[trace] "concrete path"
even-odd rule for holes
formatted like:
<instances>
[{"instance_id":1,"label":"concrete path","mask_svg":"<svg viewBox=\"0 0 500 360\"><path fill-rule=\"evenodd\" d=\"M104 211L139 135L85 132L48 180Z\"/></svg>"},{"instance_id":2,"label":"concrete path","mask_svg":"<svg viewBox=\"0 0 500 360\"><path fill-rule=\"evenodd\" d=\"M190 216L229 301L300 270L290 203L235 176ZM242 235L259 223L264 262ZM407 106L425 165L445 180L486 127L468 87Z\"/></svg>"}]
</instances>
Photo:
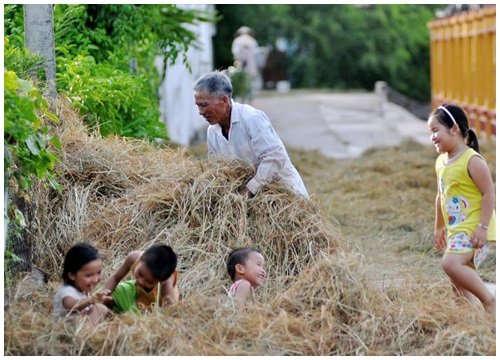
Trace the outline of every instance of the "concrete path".
<instances>
[{"instance_id":1,"label":"concrete path","mask_svg":"<svg viewBox=\"0 0 500 360\"><path fill-rule=\"evenodd\" d=\"M398 145L403 139L410 137L423 144L431 146L426 122L417 118L399 106L383 101L376 93L315 93L296 91L286 93L268 92L261 92L253 101L253 106L264 111L268 115L281 138L286 146L307 150L317 150L324 155L333 158L352 158L360 156L365 150L375 147Z\"/></svg>"}]
</instances>

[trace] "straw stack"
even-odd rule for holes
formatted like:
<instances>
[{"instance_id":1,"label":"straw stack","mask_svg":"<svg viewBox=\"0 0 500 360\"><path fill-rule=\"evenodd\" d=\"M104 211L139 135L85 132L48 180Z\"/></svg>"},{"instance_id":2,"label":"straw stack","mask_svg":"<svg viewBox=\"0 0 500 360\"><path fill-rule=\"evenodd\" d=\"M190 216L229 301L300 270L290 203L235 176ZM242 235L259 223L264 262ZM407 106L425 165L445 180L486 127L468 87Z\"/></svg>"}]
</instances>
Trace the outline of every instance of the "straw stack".
<instances>
[{"instance_id":1,"label":"straw stack","mask_svg":"<svg viewBox=\"0 0 500 360\"><path fill-rule=\"evenodd\" d=\"M240 162L209 162L197 159L184 150L114 137L104 139L88 132L79 119L67 106L59 108L62 123L56 130L63 146L58 180L64 188L61 194L42 186L38 188L35 200L39 228L33 239L34 264L49 274L49 284L37 286L28 276L7 290L8 300L5 315L5 355L431 355L495 354L495 324L480 311L473 315L477 323L490 325L478 327L466 323L471 311L448 301L452 294L448 286L429 287L409 281L399 289L382 291L370 285L366 278L364 257L349 249L336 222L323 214L315 201L301 198L279 183L272 183L251 200L243 199L236 192L254 174L253 166ZM104 281L122 262L130 251L144 249L154 243L165 243L173 247L179 257L179 286L181 300L178 304L142 315L116 314L96 326L83 319L71 321L51 317L52 300L59 283L64 254L75 242L88 241L94 244L103 255ZM266 284L254 292L255 302L246 313L226 296L230 282L225 270L225 259L232 249L246 245L260 248L265 258L268 276Z\"/></svg>"}]
</instances>

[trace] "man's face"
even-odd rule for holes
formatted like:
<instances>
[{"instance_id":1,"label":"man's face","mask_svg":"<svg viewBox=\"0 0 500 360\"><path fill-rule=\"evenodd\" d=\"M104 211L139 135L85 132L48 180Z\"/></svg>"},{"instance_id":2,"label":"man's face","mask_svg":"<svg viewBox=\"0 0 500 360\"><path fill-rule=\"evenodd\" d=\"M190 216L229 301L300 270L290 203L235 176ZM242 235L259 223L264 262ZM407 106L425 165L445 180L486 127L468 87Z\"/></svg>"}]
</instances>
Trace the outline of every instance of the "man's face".
<instances>
[{"instance_id":1,"label":"man's face","mask_svg":"<svg viewBox=\"0 0 500 360\"><path fill-rule=\"evenodd\" d=\"M215 97L210 94L206 90L202 90L194 93L195 103L198 108L199 114L205 118L207 122L211 125L218 124L225 124L229 118L229 101L227 96Z\"/></svg>"}]
</instances>

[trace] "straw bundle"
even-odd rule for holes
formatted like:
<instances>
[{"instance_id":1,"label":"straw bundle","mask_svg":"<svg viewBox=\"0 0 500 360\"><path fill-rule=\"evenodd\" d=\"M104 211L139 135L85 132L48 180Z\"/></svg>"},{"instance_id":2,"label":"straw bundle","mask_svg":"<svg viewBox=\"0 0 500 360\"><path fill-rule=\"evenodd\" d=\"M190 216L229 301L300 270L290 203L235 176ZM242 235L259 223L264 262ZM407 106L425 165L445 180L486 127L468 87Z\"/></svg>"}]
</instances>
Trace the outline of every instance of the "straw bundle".
<instances>
[{"instance_id":1,"label":"straw bundle","mask_svg":"<svg viewBox=\"0 0 500 360\"><path fill-rule=\"evenodd\" d=\"M91 324L84 318L74 321L52 318L49 311L57 284L52 283L47 286L35 286L27 279L18 285L15 293L11 294L12 304L5 316L5 354L12 355L221 355L227 356L246 355L489 355L495 355L495 337L494 322L477 308L472 313L470 307L451 302L452 292L446 284L409 283L384 294L378 290L362 286L362 281L353 279L363 275L357 272L356 256L348 256L337 263L340 268L345 261L349 269L349 277L338 276L335 282L330 282L328 277L315 278L320 272L331 273L326 264L332 261L327 256L297 281L312 284L308 287L294 285L268 302L255 305L245 312L224 295L212 296L193 294L174 306L160 309L143 315L124 314L112 317L97 325ZM339 289L347 289L347 286L355 286L351 296L360 295L353 299L334 293ZM320 289L319 283L325 286L326 290Z\"/></svg>"},{"instance_id":2,"label":"straw bundle","mask_svg":"<svg viewBox=\"0 0 500 360\"><path fill-rule=\"evenodd\" d=\"M164 242L172 246L179 256L181 294L185 297L193 293L202 292L208 295L223 293L228 282L224 261L232 249L242 246L253 246L261 248L269 265L268 275L269 279L263 292L267 296L283 290L287 283L301 272L322 253L334 253L338 251L338 227L325 219L313 202L295 195L284 185L272 183L253 199L245 200L237 192L254 174L254 167L238 160L210 162L197 160L184 150L176 150L162 146L155 147L140 141L111 138L103 139L88 132L70 112L66 112L63 124L57 130L63 149L59 180L64 189L62 193L40 189L36 201L39 208L40 237L44 240L35 242L35 264L49 274L51 280L58 280L64 254L73 243L84 240L94 243L102 252L106 266L105 275L109 275L131 251L145 248L155 242Z\"/></svg>"},{"instance_id":3,"label":"straw bundle","mask_svg":"<svg viewBox=\"0 0 500 360\"><path fill-rule=\"evenodd\" d=\"M5 339L4 350L6 355L385 355L444 355L495 354L495 334L493 321L480 311L471 312L471 308L449 300L453 297L447 281L430 285L425 279L406 279L399 288L379 288L370 283L365 258L352 251L336 222L325 216L315 202L294 195L284 186L276 183L270 184L255 198L246 200L237 195L237 191L252 175L254 168L242 162L210 162L196 159L185 151L117 138L102 139L87 132L76 115L62 106L60 117L64 120L57 131L64 148L58 179L64 189L61 194L40 187L35 200L40 228L34 239L35 265L47 272L50 280L47 285L35 285L28 276L8 290L8 307L5 312ZM179 257L179 287L182 299L178 304L142 315L121 314L95 326L84 319L73 321L51 318L52 300L58 286L64 254L74 242L88 240L99 248L104 260L104 281L122 262L130 251L145 248L153 243L162 242L171 245ZM268 272L266 284L254 292L255 303L247 313L227 297L226 290L230 284L225 268L225 259L233 248L247 245L262 248ZM382 164L374 164L371 171L391 174L391 170Z\"/></svg>"}]
</instances>

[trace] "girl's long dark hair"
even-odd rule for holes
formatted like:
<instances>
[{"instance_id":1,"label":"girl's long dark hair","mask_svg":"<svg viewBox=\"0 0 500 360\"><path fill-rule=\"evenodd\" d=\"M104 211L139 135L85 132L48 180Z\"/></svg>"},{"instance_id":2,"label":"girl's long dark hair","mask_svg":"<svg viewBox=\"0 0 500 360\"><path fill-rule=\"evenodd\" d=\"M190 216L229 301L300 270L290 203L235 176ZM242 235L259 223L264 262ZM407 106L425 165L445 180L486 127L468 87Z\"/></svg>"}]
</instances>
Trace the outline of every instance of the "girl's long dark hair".
<instances>
[{"instance_id":1,"label":"girl's long dark hair","mask_svg":"<svg viewBox=\"0 0 500 360\"><path fill-rule=\"evenodd\" d=\"M101 258L99 253L97 249L91 244L82 242L74 245L67 253L64 260L63 271L62 276L64 283L69 285L73 285L73 281L69 278L68 274L71 273L75 274L86 264L90 262Z\"/></svg>"},{"instance_id":2,"label":"girl's long dark hair","mask_svg":"<svg viewBox=\"0 0 500 360\"><path fill-rule=\"evenodd\" d=\"M479 153L479 145L477 136L473 130L469 128L469 122L466 114L463 109L455 105L448 104L444 104L434 110L431 116L435 117L440 123L450 129L454 126L455 122L459 128L461 134L466 140L466 144L477 152ZM447 113L448 110L452 117Z\"/></svg>"}]
</instances>

